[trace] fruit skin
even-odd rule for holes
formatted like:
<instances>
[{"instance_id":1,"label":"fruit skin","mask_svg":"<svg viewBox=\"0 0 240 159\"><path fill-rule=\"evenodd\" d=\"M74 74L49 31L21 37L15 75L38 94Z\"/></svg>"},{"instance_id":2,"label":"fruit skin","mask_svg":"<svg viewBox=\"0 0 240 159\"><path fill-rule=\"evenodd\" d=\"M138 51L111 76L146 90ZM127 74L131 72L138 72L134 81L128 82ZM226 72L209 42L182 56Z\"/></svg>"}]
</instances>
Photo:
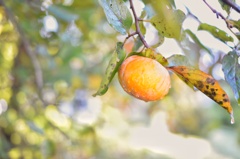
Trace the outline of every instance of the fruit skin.
<instances>
[{"instance_id":1,"label":"fruit skin","mask_svg":"<svg viewBox=\"0 0 240 159\"><path fill-rule=\"evenodd\" d=\"M171 86L169 73L165 67L164 67L154 59L144 57L136 55L135 55L128 57L122 64L119 69L118 74L119 81L123 89L128 93L139 99L146 101L153 101L161 99L168 93L169 89Z\"/></svg>"}]
</instances>

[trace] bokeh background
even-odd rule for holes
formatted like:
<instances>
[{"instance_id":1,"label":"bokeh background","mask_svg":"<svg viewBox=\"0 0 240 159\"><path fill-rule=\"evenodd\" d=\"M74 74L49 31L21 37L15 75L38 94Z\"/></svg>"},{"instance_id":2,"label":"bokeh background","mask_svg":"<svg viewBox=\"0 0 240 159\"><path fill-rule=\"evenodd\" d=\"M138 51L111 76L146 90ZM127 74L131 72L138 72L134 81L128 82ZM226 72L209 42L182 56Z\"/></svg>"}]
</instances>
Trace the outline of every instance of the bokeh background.
<instances>
[{"instance_id":1,"label":"bokeh background","mask_svg":"<svg viewBox=\"0 0 240 159\"><path fill-rule=\"evenodd\" d=\"M163 100L155 102L144 102L134 98L125 93L119 84L116 76L112 82L108 91L104 96L92 97L98 88L112 52L117 41L123 41L125 37L115 32L107 22L104 13L97 0L88 0L84 1L76 0L0 0L0 159L7 159L98 159L188 159L240 159L240 110L229 85L225 82L219 61L230 49L227 45L219 41L204 31L197 32L197 27L200 21L215 25L229 33L223 20L217 18L202 1L180 0L176 2L177 7L181 9L187 14L186 6L199 20L190 15L184 20L183 27L194 32L205 46L209 48L214 54L213 58L197 44L189 39L181 43L166 38L163 44L157 49L168 58L173 54L185 54L194 65L211 74L217 79L229 95L235 114L235 124L231 125L229 114L217 104L200 92L191 89L175 75L171 73L172 86L169 93ZM156 41L156 30L146 23L147 32L146 37L147 42L153 45ZM140 0L134 0L138 15L145 6ZM217 0L210 2L215 8L225 14ZM134 41L130 39L124 49L130 49ZM239 15L233 11L231 16L239 19Z\"/></svg>"}]
</instances>

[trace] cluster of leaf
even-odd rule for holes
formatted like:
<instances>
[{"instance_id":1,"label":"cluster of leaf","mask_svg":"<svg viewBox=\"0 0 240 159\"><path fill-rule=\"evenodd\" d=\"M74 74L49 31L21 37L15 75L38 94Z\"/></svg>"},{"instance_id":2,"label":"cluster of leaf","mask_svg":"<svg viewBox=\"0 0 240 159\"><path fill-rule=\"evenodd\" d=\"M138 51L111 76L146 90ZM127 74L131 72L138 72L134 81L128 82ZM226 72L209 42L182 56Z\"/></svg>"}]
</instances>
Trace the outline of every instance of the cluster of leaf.
<instances>
[{"instance_id":1,"label":"cluster of leaf","mask_svg":"<svg viewBox=\"0 0 240 159\"><path fill-rule=\"evenodd\" d=\"M188 29L183 30L182 25L187 16L185 15L183 11L176 9L174 1L162 0L144 0L145 6L150 7L154 15L143 10L141 18L147 17L149 19L141 19L141 21L151 23L156 29L161 38L173 38L180 43L190 37L200 48L205 50L212 56L214 56L210 50L202 44L194 33ZM160 54L152 51L152 58L158 61L168 69L174 72L187 84L191 87L198 89L215 101L228 111L232 117L233 113L232 108L228 96L215 79L211 76L191 66L188 57L181 55L174 55L167 59ZM115 30L122 34L126 34L132 31L131 29L131 25L138 25L139 17L133 18L138 21L134 23L129 10L123 0L109 1L111 0L99 0L109 23ZM226 80L231 86L238 101L240 104L240 99L239 95L240 91L240 75L239 70L240 66L239 61L239 51L236 46L231 53L230 51L222 60L223 69ZM111 60L106 70L105 76L98 91L94 96L98 95L102 95L106 92L111 81L125 57L124 56L123 50L119 51L119 47L118 45L116 51L114 52ZM226 44L234 41L233 37L229 35L224 31L214 26L204 23L200 23L198 29L200 31L207 31L213 36ZM226 20L227 23L232 23L232 27L239 29L239 21ZM136 53L134 52L128 55L129 56L136 54L147 57L150 57L145 53L152 49L148 49L141 53ZM221 3L222 7L230 14L230 9L225 4ZM143 32L139 34L145 34L146 27L145 29L141 22L140 27ZM165 63L157 58L156 54L165 59ZM157 46L152 46L152 48L158 46L163 43L159 42ZM135 6L131 6L132 11L134 12L133 7Z\"/></svg>"}]
</instances>

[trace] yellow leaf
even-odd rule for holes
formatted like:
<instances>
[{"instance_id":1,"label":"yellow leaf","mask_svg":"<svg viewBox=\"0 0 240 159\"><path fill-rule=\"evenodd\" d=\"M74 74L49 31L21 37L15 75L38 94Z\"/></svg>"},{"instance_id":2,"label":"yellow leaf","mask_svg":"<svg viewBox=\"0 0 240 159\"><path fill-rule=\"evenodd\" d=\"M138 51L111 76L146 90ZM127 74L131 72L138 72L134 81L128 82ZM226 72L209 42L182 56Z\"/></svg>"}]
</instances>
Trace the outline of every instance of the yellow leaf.
<instances>
[{"instance_id":1,"label":"yellow leaf","mask_svg":"<svg viewBox=\"0 0 240 159\"><path fill-rule=\"evenodd\" d=\"M197 69L191 67L183 66L174 66L172 67L168 67L169 70L171 70L177 74L182 80L188 84L190 83L206 95L220 105L225 109L226 109L231 116L231 121L232 125L234 123L233 112L232 106L231 106L229 98L225 91L221 88L220 84L210 75Z\"/></svg>"}]
</instances>

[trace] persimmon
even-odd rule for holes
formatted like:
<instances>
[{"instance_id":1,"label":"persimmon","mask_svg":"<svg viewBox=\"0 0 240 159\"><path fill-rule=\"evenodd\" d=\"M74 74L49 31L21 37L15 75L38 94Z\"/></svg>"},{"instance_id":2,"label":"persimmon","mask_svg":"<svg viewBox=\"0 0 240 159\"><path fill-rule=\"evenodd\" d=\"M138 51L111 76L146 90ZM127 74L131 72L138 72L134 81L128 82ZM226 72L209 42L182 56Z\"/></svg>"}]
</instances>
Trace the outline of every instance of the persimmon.
<instances>
[{"instance_id":1,"label":"persimmon","mask_svg":"<svg viewBox=\"0 0 240 159\"><path fill-rule=\"evenodd\" d=\"M118 74L119 81L123 89L129 94L139 99L146 101L153 101L161 99L167 94L171 86L169 73L166 68L161 65L160 63L153 59L141 56L135 55L128 57L122 64L119 69Z\"/></svg>"}]
</instances>

